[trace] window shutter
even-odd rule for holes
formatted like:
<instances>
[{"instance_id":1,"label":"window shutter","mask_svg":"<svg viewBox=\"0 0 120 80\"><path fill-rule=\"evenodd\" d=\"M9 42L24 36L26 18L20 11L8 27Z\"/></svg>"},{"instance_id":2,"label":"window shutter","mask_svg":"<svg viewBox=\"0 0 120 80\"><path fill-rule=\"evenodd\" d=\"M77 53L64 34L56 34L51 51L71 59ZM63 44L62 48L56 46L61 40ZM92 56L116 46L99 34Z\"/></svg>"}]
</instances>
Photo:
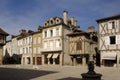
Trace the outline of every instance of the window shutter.
<instances>
[{"instance_id":1,"label":"window shutter","mask_svg":"<svg viewBox=\"0 0 120 80\"><path fill-rule=\"evenodd\" d=\"M44 30L42 34L43 38L45 38L45 32Z\"/></svg>"},{"instance_id":2,"label":"window shutter","mask_svg":"<svg viewBox=\"0 0 120 80\"><path fill-rule=\"evenodd\" d=\"M51 31L47 30L47 37L50 37L50 32Z\"/></svg>"},{"instance_id":3,"label":"window shutter","mask_svg":"<svg viewBox=\"0 0 120 80\"><path fill-rule=\"evenodd\" d=\"M53 36L56 36L56 31L57 30L53 29Z\"/></svg>"},{"instance_id":4,"label":"window shutter","mask_svg":"<svg viewBox=\"0 0 120 80\"><path fill-rule=\"evenodd\" d=\"M79 41L77 43L76 41L77 48L76 46L77 50L82 50L82 43L83 42Z\"/></svg>"},{"instance_id":5,"label":"window shutter","mask_svg":"<svg viewBox=\"0 0 120 80\"><path fill-rule=\"evenodd\" d=\"M120 44L120 35L116 35L116 44Z\"/></svg>"},{"instance_id":6,"label":"window shutter","mask_svg":"<svg viewBox=\"0 0 120 80\"><path fill-rule=\"evenodd\" d=\"M112 29L112 23L110 22L108 22L108 29Z\"/></svg>"},{"instance_id":7,"label":"window shutter","mask_svg":"<svg viewBox=\"0 0 120 80\"><path fill-rule=\"evenodd\" d=\"M105 45L109 45L110 43L110 41L109 36L106 36L105 39Z\"/></svg>"}]
</instances>

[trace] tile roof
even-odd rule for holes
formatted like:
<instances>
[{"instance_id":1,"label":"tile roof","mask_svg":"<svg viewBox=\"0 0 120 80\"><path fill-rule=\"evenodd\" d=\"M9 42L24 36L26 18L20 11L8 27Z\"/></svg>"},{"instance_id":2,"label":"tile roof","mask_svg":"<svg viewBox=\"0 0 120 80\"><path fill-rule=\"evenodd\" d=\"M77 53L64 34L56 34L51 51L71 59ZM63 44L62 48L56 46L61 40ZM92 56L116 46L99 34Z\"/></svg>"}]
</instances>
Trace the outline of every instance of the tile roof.
<instances>
[{"instance_id":1,"label":"tile roof","mask_svg":"<svg viewBox=\"0 0 120 80\"><path fill-rule=\"evenodd\" d=\"M10 35L2 29L0 27L0 34L3 34L7 36Z\"/></svg>"}]
</instances>

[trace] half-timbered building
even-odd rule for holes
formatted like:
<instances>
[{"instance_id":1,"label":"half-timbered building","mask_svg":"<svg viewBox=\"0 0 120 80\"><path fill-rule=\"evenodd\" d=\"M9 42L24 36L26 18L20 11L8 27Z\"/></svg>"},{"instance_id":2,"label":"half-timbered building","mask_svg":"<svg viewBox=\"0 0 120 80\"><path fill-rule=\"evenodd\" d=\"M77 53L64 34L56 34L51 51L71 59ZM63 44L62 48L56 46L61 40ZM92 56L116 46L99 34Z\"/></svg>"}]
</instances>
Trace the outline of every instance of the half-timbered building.
<instances>
[{"instance_id":1,"label":"half-timbered building","mask_svg":"<svg viewBox=\"0 0 120 80\"><path fill-rule=\"evenodd\" d=\"M0 27L0 64L2 64L3 58L3 47L6 43L6 36L10 35L2 29Z\"/></svg>"},{"instance_id":2,"label":"half-timbered building","mask_svg":"<svg viewBox=\"0 0 120 80\"><path fill-rule=\"evenodd\" d=\"M99 40L98 44L99 43L98 47L100 51L101 59L100 61L101 65L110 66L119 66L120 62L120 15L114 15L116 16L112 16L100 19L97 20L98 26L98 34Z\"/></svg>"},{"instance_id":3,"label":"half-timbered building","mask_svg":"<svg viewBox=\"0 0 120 80\"><path fill-rule=\"evenodd\" d=\"M98 38L95 37L93 41L93 35L91 37L91 33L86 32L81 30L79 30L79 31L68 34L66 35L70 38L68 38L69 42L68 40L69 44L68 46L69 48L69 54L71 57L71 59L72 65L76 66L74 65L81 65L85 66L88 62L90 58L90 55L92 55L92 58L96 55L95 48L97 48L96 39ZM96 33L93 32L94 35Z\"/></svg>"}]
</instances>

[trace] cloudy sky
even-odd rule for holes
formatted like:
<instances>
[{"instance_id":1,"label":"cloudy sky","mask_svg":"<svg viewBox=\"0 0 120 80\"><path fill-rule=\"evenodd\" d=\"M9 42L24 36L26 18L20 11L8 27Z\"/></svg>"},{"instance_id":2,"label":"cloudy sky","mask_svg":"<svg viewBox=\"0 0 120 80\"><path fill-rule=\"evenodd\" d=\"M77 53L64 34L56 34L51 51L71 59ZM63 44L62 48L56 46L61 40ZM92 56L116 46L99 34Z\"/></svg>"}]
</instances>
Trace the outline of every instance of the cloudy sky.
<instances>
[{"instance_id":1,"label":"cloudy sky","mask_svg":"<svg viewBox=\"0 0 120 80\"><path fill-rule=\"evenodd\" d=\"M69 20L71 16L74 16L77 21L78 19L78 23L81 29L86 31L88 26L90 26L92 25L96 27L97 30L97 26L98 28L96 21L97 19L106 17L111 16L118 14L120 14L120 0L0 0L0 27L6 31L10 34L12 35L14 34L18 34L19 30L22 29L26 29L26 30L30 29L35 31L37 30L37 26L41 25L42 27L44 22L44 21L49 19L51 17L60 16L58 17L63 17L63 12L64 10L68 11L69 18Z\"/></svg>"}]
</instances>

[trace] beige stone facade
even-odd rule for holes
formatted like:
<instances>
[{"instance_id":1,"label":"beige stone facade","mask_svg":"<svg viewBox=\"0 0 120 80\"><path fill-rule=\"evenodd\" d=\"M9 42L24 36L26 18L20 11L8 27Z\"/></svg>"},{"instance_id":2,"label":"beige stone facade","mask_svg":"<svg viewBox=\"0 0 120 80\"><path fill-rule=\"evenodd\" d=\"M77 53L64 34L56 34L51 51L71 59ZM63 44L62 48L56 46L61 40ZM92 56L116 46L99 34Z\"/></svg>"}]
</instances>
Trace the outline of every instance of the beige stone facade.
<instances>
[{"instance_id":1,"label":"beige stone facade","mask_svg":"<svg viewBox=\"0 0 120 80\"><path fill-rule=\"evenodd\" d=\"M22 54L21 64L24 65L32 65L32 58L33 60L32 55L32 33L34 32L30 31L26 32L26 30L22 30L21 33L20 37L18 39L18 49L20 54Z\"/></svg>"},{"instance_id":2,"label":"beige stone facade","mask_svg":"<svg viewBox=\"0 0 120 80\"><path fill-rule=\"evenodd\" d=\"M68 40L66 34L70 33L71 31L72 33L72 26L76 25L75 24L71 24L68 20L68 14L65 10L63 14L63 19L59 17L52 17L47 21L45 21L43 29L43 40L42 38L43 42L42 40L43 44L42 57L42 64L45 65L45 64L52 65L69 65L71 64L70 59L70 57L68 51ZM75 22L74 18L71 20Z\"/></svg>"},{"instance_id":3,"label":"beige stone facade","mask_svg":"<svg viewBox=\"0 0 120 80\"><path fill-rule=\"evenodd\" d=\"M42 47L42 27L39 26L38 29L38 31L33 33L32 36L33 41L32 46L32 54L33 60L32 64L35 65L41 65L42 63L42 57L41 53Z\"/></svg>"}]
</instances>

